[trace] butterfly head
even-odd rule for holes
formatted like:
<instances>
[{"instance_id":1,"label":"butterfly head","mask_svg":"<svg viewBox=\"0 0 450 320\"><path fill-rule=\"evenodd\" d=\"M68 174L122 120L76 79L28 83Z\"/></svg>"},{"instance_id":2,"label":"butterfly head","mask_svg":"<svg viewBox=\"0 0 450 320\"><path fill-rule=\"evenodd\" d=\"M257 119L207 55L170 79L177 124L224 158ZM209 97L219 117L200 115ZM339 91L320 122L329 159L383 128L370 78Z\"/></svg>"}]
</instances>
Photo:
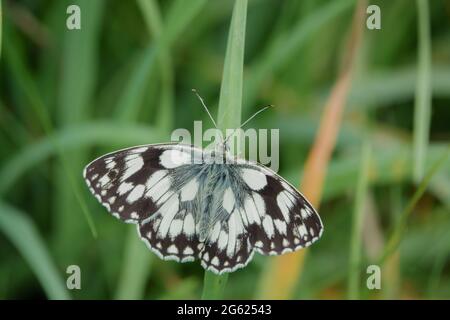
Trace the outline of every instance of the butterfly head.
<instances>
[{"instance_id":1,"label":"butterfly head","mask_svg":"<svg viewBox=\"0 0 450 320\"><path fill-rule=\"evenodd\" d=\"M225 163L222 161L225 161L230 158L231 158L230 149L229 144L228 146L228 141L224 140L220 141L222 142L216 143L214 150L212 151L212 155L216 162Z\"/></svg>"},{"instance_id":2,"label":"butterfly head","mask_svg":"<svg viewBox=\"0 0 450 320\"><path fill-rule=\"evenodd\" d=\"M225 155L230 153L230 147L227 140L224 140L223 142L217 143L215 149L216 153Z\"/></svg>"}]
</instances>

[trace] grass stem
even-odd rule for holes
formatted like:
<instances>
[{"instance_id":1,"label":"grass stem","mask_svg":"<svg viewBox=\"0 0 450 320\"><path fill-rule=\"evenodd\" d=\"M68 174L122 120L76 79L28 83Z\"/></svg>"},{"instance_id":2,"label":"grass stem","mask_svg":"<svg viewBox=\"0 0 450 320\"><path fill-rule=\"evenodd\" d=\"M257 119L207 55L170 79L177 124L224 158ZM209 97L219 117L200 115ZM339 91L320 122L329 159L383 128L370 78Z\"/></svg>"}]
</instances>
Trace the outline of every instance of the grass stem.
<instances>
[{"instance_id":1,"label":"grass stem","mask_svg":"<svg viewBox=\"0 0 450 320\"><path fill-rule=\"evenodd\" d=\"M242 100L243 74L245 39L246 20L247 10L247 0L236 0L234 5L227 45L220 95L218 117L218 126L224 133L226 129L239 127L241 119ZM221 298L228 278L228 274L222 275L216 275L208 271L205 271L202 299L217 299Z\"/></svg>"},{"instance_id":2,"label":"grass stem","mask_svg":"<svg viewBox=\"0 0 450 320\"><path fill-rule=\"evenodd\" d=\"M365 141L362 147L361 165L356 192L356 199L354 208L350 248L350 255L348 279L348 298L354 300L359 298L360 278L360 270L359 266L361 262L362 236L361 236L367 192L368 192L370 167L371 147L368 141Z\"/></svg>"},{"instance_id":3,"label":"grass stem","mask_svg":"<svg viewBox=\"0 0 450 320\"><path fill-rule=\"evenodd\" d=\"M418 183L422 180L425 170L425 166L431 118L431 46L429 12L428 0L417 0L418 26L418 70L416 83L415 102L413 139L414 145L414 166L413 177L415 182Z\"/></svg>"}]
</instances>

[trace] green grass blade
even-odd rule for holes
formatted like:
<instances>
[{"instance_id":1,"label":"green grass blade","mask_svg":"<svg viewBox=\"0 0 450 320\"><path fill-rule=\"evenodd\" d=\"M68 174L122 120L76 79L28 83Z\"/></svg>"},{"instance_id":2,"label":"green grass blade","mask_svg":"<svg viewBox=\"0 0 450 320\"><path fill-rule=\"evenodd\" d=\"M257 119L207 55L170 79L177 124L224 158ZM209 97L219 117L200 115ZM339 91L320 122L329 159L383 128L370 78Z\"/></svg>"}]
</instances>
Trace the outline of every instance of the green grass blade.
<instances>
[{"instance_id":1,"label":"green grass blade","mask_svg":"<svg viewBox=\"0 0 450 320\"><path fill-rule=\"evenodd\" d=\"M217 300L222 298L228 278L228 273L221 275L217 275L209 271L205 271L204 278L204 285L202 294L201 299L204 300Z\"/></svg>"},{"instance_id":2,"label":"green grass blade","mask_svg":"<svg viewBox=\"0 0 450 320\"><path fill-rule=\"evenodd\" d=\"M63 280L54 264L48 251L33 221L26 215L13 207L3 202L0 202L0 229L19 251L39 281L46 294L49 299L71 299L68 293Z\"/></svg>"},{"instance_id":3,"label":"green grass blade","mask_svg":"<svg viewBox=\"0 0 450 320\"><path fill-rule=\"evenodd\" d=\"M52 140L56 150L59 150L58 155L58 159L62 165L61 178L65 184L68 179L70 188L65 189L66 192L74 196L79 206L93 236L96 237L96 232L92 217L87 209L84 199L81 195L81 192L73 173L72 163L69 163L68 159L65 154L61 151L61 147L53 137L53 126L49 112L49 107L44 102L36 82L31 73L30 69L25 63L26 59L22 59L14 46L8 46L5 51L5 55L9 63L12 72L15 76L18 86L23 93L44 131ZM69 96L79 96L71 91ZM84 82L79 80L77 84ZM74 102L78 99L72 99Z\"/></svg>"},{"instance_id":4,"label":"green grass blade","mask_svg":"<svg viewBox=\"0 0 450 320\"><path fill-rule=\"evenodd\" d=\"M160 35L162 31L162 24L160 11L157 3L153 0L138 0L137 3L142 14L148 30L151 34L151 35L155 37Z\"/></svg>"},{"instance_id":5,"label":"green grass blade","mask_svg":"<svg viewBox=\"0 0 450 320\"><path fill-rule=\"evenodd\" d=\"M82 30L69 30L65 27L62 35L61 78L58 86L57 109L56 119L61 126L69 126L80 123L89 117L93 109L94 94L96 89L98 58L97 54L99 47L105 1L78 0L78 5L82 13ZM56 217L56 234L58 250L60 257L66 254L65 247L74 241L77 231L83 228L82 222L77 215L81 209L92 234L96 237L97 232L91 215L87 208L86 202L82 192L83 181L80 177L81 171L88 160L86 152L81 151L76 153L61 153L60 159L61 165L54 177L56 187L53 199L56 210L60 213Z\"/></svg>"},{"instance_id":6,"label":"green grass blade","mask_svg":"<svg viewBox=\"0 0 450 320\"><path fill-rule=\"evenodd\" d=\"M164 136L160 131L141 125L126 125L115 122L89 122L82 125L68 127L55 132L53 137L44 137L41 140L29 145L14 156L5 161L0 169L0 195L4 195L9 190L13 188L13 184L29 169L52 155L57 155L60 151L57 146L61 146L62 153L71 150L77 150L84 147L103 145L114 145L122 147L129 145L134 145L160 142Z\"/></svg>"},{"instance_id":7,"label":"green grass blade","mask_svg":"<svg viewBox=\"0 0 450 320\"><path fill-rule=\"evenodd\" d=\"M242 98L243 86L243 72L246 22L247 1L237 1L235 3L229 34L221 85L217 125L222 131L233 128L239 127L241 120Z\"/></svg>"},{"instance_id":8,"label":"green grass blade","mask_svg":"<svg viewBox=\"0 0 450 320\"><path fill-rule=\"evenodd\" d=\"M137 235L135 226L131 226L130 231L127 236L126 244L124 252L125 256L121 274L119 279L115 299L141 299L143 295L146 284L146 280L151 270L151 265L152 255Z\"/></svg>"},{"instance_id":9,"label":"green grass blade","mask_svg":"<svg viewBox=\"0 0 450 320\"><path fill-rule=\"evenodd\" d=\"M2 18L3 14L2 7L2 1L0 0L0 56L1 58L2 48L2 22L3 24Z\"/></svg>"},{"instance_id":10,"label":"green grass blade","mask_svg":"<svg viewBox=\"0 0 450 320\"><path fill-rule=\"evenodd\" d=\"M413 178L417 184L423 177L425 171L425 167L427 148L428 143L431 117L431 47L430 24L429 9L428 0L417 0L418 22L418 69L415 100L414 125L414 165Z\"/></svg>"},{"instance_id":11,"label":"green grass blade","mask_svg":"<svg viewBox=\"0 0 450 320\"><path fill-rule=\"evenodd\" d=\"M116 109L117 116L115 117L124 122L137 121L139 113L144 97L145 91L148 85L148 80L153 69L156 56L155 46L149 45L142 53L137 64L136 65L132 74L117 103Z\"/></svg>"},{"instance_id":12,"label":"green grass blade","mask_svg":"<svg viewBox=\"0 0 450 320\"><path fill-rule=\"evenodd\" d=\"M207 0L193 0L189 1L181 0L175 0L173 4L169 9L165 23L164 38L167 46L170 47L178 38L182 33L193 21L198 15L203 8L208 2Z\"/></svg>"},{"instance_id":13,"label":"green grass blade","mask_svg":"<svg viewBox=\"0 0 450 320\"><path fill-rule=\"evenodd\" d=\"M438 299L439 285L442 279L444 272L448 255L448 252L446 252L437 256L433 264L433 266L429 276L427 287L427 292L428 298L433 299ZM441 238L445 238L442 235ZM445 233L448 234L448 231Z\"/></svg>"},{"instance_id":14,"label":"green grass blade","mask_svg":"<svg viewBox=\"0 0 450 320\"><path fill-rule=\"evenodd\" d=\"M408 145L401 145L394 148L388 148L381 152L372 153L371 184L380 186L398 183L409 183L411 179L412 161L412 148ZM358 168L359 160L358 155L352 154L338 159L334 159L331 163L323 196L325 201L329 201L345 194L348 190L348 181L355 181L358 176ZM446 190L450 189L450 181L447 174L437 175L431 180L429 191L450 209L449 192ZM428 160L432 163L438 160L446 149L445 145L439 144L429 144ZM282 175L290 181L295 182L298 178L298 170L290 170ZM443 173L450 172L450 163L447 163L444 167Z\"/></svg>"},{"instance_id":15,"label":"green grass blade","mask_svg":"<svg viewBox=\"0 0 450 320\"><path fill-rule=\"evenodd\" d=\"M409 66L388 71L388 70L373 72L362 77L357 82L353 84L349 98L349 103L350 111L361 107L366 108L382 108L392 103L397 103L400 101L411 101L416 93L415 87L417 84L417 74L419 69L414 66ZM432 66L431 75L431 89L434 96L441 98L450 97L450 86L446 85L450 82L450 68L443 64L437 64Z\"/></svg>"},{"instance_id":16,"label":"green grass blade","mask_svg":"<svg viewBox=\"0 0 450 320\"><path fill-rule=\"evenodd\" d=\"M144 97L145 92L150 84L148 80L154 69L154 65L155 61L160 61L162 56L167 52L183 31L194 19L206 2L207 1L201 0L186 1L180 0L173 3L169 10L167 21L161 31L156 21L150 21L156 14L153 9L155 8L147 4L140 4L141 11L143 14L147 26L156 37L156 41L145 50L132 75L116 107L116 111L120 119L126 121L135 121L138 117L139 113ZM169 92L164 92L163 103L170 106L172 102L169 86L173 86L169 68L170 63L168 61L163 74L163 83L165 90ZM161 118L166 122L170 122L171 111L167 109L163 109ZM163 61L166 58L162 57Z\"/></svg>"},{"instance_id":17,"label":"green grass blade","mask_svg":"<svg viewBox=\"0 0 450 320\"><path fill-rule=\"evenodd\" d=\"M427 189L430 182L433 177L444 164L447 160L450 154L450 147L448 147L446 151L432 166L420 184L410 200L407 205L401 213L398 222L395 227L389 238L382 256L381 258L381 262L384 262L395 250L399 245L401 241L404 232L407 226L407 222L408 218L412 212L416 204L422 196Z\"/></svg>"},{"instance_id":18,"label":"green grass blade","mask_svg":"<svg viewBox=\"0 0 450 320\"><path fill-rule=\"evenodd\" d=\"M167 44L167 37L161 33L164 28L159 7L155 0L139 0L138 4L143 16L150 34L157 39L161 49L160 50L158 55L161 83L161 90L160 103L157 115L156 124L161 128L171 128L173 120L174 84L174 75L171 54Z\"/></svg>"},{"instance_id":19,"label":"green grass blade","mask_svg":"<svg viewBox=\"0 0 450 320\"><path fill-rule=\"evenodd\" d=\"M218 115L218 126L224 133L227 128L236 128L240 125L241 119L243 76L244 53L245 43L245 36L247 9L247 0L236 0L233 11L228 39L221 87ZM221 299L228 278L228 274L220 275L216 275L208 271L205 271L202 299Z\"/></svg>"},{"instance_id":20,"label":"green grass blade","mask_svg":"<svg viewBox=\"0 0 450 320\"><path fill-rule=\"evenodd\" d=\"M302 19L291 29L279 35L266 50L265 52L260 55L260 59L250 68L244 100L244 108L252 104L262 83L287 62L302 46L306 45L311 36L327 23L344 12L350 9L354 6L355 0L336 0L320 6L315 12Z\"/></svg>"},{"instance_id":21,"label":"green grass blade","mask_svg":"<svg viewBox=\"0 0 450 320\"><path fill-rule=\"evenodd\" d=\"M366 198L369 184L370 160L371 156L371 148L369 142L365 141L362 148L361 162L357 187L355 205L353 215L350 248L350 256L348 278L348 298L354 300L359 298L360 278L360 268L359 268L361 261L362 226L364 214Z\"/></svg>"}]
</instances>

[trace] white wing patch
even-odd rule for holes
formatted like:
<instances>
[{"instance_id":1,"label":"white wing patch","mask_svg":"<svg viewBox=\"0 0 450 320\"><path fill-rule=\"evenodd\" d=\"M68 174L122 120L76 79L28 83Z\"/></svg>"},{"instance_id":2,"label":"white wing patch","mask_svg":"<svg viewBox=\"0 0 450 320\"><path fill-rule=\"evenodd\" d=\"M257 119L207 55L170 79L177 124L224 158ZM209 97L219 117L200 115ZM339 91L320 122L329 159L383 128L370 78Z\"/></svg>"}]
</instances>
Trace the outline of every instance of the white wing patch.
<instances>
[{"instance_id":1,"label":"white wing patch","mask_svg":"<svg viewBox=\"0 0 450 320\"><path fill-rule=\"evenodd\" d=\"M263 227L266 234L269 239L274 235L274 227L272 218L268 215L266 215L263 221Z\"/></svg>"},{"instance_id":2,"label":"white wing patch","mask_svg":"<svg viewBox=\"0 0 450 320\"><path fill-rule=\"evenodd\" d=\"M183 165L191 163L191 157L190 153L175 149L171 149L173 150L168 150L164 151L160 157L160 162L162 166L168 169L172 169L180 166Z\"/></svg>"},{"instance_id":3,"label":"white wing patch","mask_svg":"<svg viewBox=\"0 0 450 320\"><path fill-rule=\"evenodd\" d=\"M198 181L197 183L196 179L192 179L192 180L188 182L185 186L182 187L181 192L181 200L184 201L189 201L194 200L194 199L197 194L197 193L199 186Z\"/></svg>"},{"instance_id":4,"label":"white wing patch","mask_svg":"<svg viewBox=\"0 0 450 320\"><path fill-rule=\"evenodd\" d=\"M179 209L179 199L176 197L174 197L170 200L165 202L158 211L157 214L159 213L162 217L162 218L161 222L159 226L158 233L161 238L165 238L172 222Z\"/></svg>"},{"instance_id":5,"label":"white wing patch","mask_svg":"<svg viewBox=\"0 0 450 320\"><path fill-rule=\"evenodd\" d=\"M241 169L242 177L244 181L251 189L256 191L259 190L263 189L267 184L267 179L265 174L260 171L251 169L243 168L245 169Z\"/></svg>"},{"instance_id":6,"label":"white wing patch","mask_svg":"<svg viewBox=\"0 0 450 320\"><path fill-rule=\"evenodd\" d=\"M136 186L135 186L133 190L129 193L126 199L127 202L131 204L138 200L143 196L145 189L145 185L140 184Z\"/></svg>"},{"instance_id":7,"label":"white wing patch","mask_svg":"<svg viewBox=\"0 0 450 320\"><path fill-rule=\"evenodd\" d=\"M193 215L191 214L193 213L188 213L185 218L184 221L183 228L183 232L187 235L185 236L190 237L194 235L195 233L195 229L196 227Z\"/></svg>"},{"instance_id":8,"label":"white wing patch","mask_svg":"<svg viewBox=\"0 0 450 320\"><path fill-rule=\"evenodd\" d=\"M231 213L235 205L235 198L232 190L230 187L226 189L223 197L223 201L222 205L224 209L230 213Z\"/></svg>"},{"instance_id":9,"label":"white wing patch","mask_svg":"<svg viewBox=\"0 0 450 320\"><path fill-rule=\"evenodd\" d=\"M290 218L290 211L294 205L295 204L295 200L291 193L286 190L279 193L276 199L279 207L281 211L286 222L289 222Z\"/></svg>"},{"instance_id":10,"label":"white wing patch","mask_svg":"<svg viewBox=\"0 0 450 320\"><path fill-rule=\"evenodd\" d=\"M137 172L143 167L144 163L142 156L138 154L131 154L125 158L125 171L121 179L123 181L127 180L128 178Z\"/></svg>"},{"instance_id":11,"label":"white wing patch","mask_svg":"<svg viewBox=\"0 0 450 320\"><path fill-rule=\"evenodd\" d=\"M133 184L131 183L126 182L122 182L119 186L118 191L118 193L120 196L125 194L132 189L133 189Z\"/></svg>"}]
</instances>

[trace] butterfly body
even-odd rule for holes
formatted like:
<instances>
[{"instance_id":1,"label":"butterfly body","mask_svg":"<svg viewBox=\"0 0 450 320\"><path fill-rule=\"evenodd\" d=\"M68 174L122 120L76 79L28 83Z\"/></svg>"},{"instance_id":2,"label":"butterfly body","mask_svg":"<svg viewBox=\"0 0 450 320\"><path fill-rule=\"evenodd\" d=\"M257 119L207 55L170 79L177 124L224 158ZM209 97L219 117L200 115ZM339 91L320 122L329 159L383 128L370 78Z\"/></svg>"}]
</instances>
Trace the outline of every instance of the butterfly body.
<instances>
[{"instance_id":1,"label":"butterfly body","mask_svg":"<svg viewBox=\"0 0 450 320\"><path fill-rule=\"evenodd\" d=\"M139 235L151 250L163 259L183 262L200 259L203 267L216 273L231 272L246 265L251 259L255 251L264 254L280 254L293 251L308 246L320 237L323 227L319 217L313 208L295 188L269 169L259 164L234 157L223 143L213 151L203 150L190 145L172 144L148 145L121 150L96 159L86 167L84 175L90 190L105 207L117 218L137 225Z\"/></svg>"}]
</instances>

